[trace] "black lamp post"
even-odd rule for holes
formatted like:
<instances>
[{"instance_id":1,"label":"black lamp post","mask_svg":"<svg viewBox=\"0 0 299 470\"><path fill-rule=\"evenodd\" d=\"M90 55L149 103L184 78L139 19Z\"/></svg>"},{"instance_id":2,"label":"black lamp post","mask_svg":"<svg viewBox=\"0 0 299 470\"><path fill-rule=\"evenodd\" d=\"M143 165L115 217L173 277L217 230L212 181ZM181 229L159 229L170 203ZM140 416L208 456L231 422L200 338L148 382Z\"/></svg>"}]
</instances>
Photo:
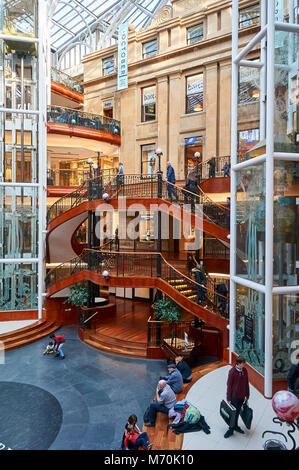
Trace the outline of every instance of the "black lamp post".
<instances>
[{"instance_id":1,"label":"black lamp post","mask_svg":"<svg viewBox=\"0 0 299 470\"><path fill-rule=\"evenodd\" d=\"M161 161L161 157L163 154L162 149L158 148L155 153L158 158L158 173L157 171L158 177L158 195L157 193L158 198L162 198L162 180ZM157 253L161 253L162 249L161 234L161 212L162 211L158 210L158 232L157 249ZM158 254L157 263L157 277L161 277L161 258Z\"/></svg>"},{"instance_id":2,"label":"black lamp post","mask_svg":"<svg viewBox=\"0 0 299 470\"><path fill-rule=\"evenodd\" d=\"M163 154L162 150L159 148L158 148L155 153L158 158L158 172L157 170L158 178L158 195L157 193L158 198L162 198L162 179L161 162L161 157Z\"/></svg>"},{"instance_id":3,"label":"black lamp post","mask_svg":"<svg viewBox=\"0 0 299 470\"><path fill-rule=\"evenodd\" d=\"M97 175L98 177L100 174L100 157L101 151L99 148L97 151Z\"/></svg>"},{"instance_id":4,"label":"black lamp post","mask_svg":"<svg viewBox=\"0 0 299 470\"><path fill-rule=\"evenodd\" d=\"M200 183L199 166L199 159L201 156L200 152L195 152L194 156L196 160L196 183L198 187Z\"/></svg>"},{"instance_id":5,"label":"black lamp post","mask_svg":"<svg viewBox=\"0 0 299 470\"><path fill-rule=\"evenodd\" d=\"M92 178L92 170L93 162L92 158L88 158L87 162L89 166L89 176L91 180Z\"/></svg>"}]
</instances>

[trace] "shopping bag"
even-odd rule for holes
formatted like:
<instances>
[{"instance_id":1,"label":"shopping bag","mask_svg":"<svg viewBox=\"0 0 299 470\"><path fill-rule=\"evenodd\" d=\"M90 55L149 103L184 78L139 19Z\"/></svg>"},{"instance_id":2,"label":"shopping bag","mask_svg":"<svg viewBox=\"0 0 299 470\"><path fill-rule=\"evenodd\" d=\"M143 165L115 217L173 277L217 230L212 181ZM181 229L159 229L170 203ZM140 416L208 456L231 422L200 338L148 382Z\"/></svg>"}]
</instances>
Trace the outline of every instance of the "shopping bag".
<instances>
[{"instance_id":1,"label":"shopping bag","mask_svg":"<svg viewBox=\"0 0 299 470\"><path fill-rule=\"evenodd\" d=\"M228 403L224 400L222 400L220 406L220 414L221 416L229 427L232 428L235 426L236 418L236 408L232 405Z\"/></svg>"},{"instance_id":2,"label":"shopping bag","mask_svg":"<svg viewBox=\"0 0 299 470\"><path fill-rule=\"evenodd\" d=\"M245 401L242 406L240 412L240 414L241 418L247 429L250 429L253 417L253 410L249 407L247 402Z\"/></svg>"}]
</instances>

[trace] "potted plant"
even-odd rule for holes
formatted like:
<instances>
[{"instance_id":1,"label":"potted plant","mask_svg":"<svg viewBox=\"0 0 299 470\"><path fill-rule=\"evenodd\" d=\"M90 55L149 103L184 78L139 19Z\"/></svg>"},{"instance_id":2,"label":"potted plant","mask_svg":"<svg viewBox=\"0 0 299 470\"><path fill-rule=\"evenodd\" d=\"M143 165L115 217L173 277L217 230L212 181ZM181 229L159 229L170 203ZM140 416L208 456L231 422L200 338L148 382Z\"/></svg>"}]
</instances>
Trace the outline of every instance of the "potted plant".
<instances>
[{"instance_id":1,"label":"potted plant","mask_svg":"<svg viewBox=\"0 0 299 470\"><path fill-rule=\"evenodd\" d=\"M165 321L169 323L172 327L171 332L171 344L173 343L175 328L175 324L180 320L182 312L182 308L175 303L171 298L165 296L165 297L156 301L152 306L154 310L154 315L157 320L161 321Z\"/></svg>"},{"instance_id":2,"label":"potted plant","mask_svg":"<svg viewBox=\"0 0 299 470\"><path fill-rule=\"evenodd\" d=\"M77 307L86 306L88 303L89 298L88 289L84 283L79 283L81 284L77 284L70 287L70 292L67 298L63 303L67 303L69 304Z\"/></svg>"}]
</instances>

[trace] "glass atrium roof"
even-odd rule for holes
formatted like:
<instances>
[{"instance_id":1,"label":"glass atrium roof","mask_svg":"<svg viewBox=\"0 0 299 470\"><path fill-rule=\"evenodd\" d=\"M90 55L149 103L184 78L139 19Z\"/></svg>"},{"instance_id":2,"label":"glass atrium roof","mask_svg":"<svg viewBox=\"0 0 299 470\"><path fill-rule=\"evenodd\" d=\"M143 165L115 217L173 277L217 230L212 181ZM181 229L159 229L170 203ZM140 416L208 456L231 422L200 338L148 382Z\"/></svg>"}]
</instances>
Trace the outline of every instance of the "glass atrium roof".
<instances>
[{"instance_id":1,"label":"glass atrium roof","mask_svg":"<svg viewBox=\"0 0 299 470\"><path fill-rule=\"evenodd\" d=\"M51 45L58 52L72 43L82 39L86 35L98 29L105 34L108 30L113 33L115 40L117 37L117 29L119 24L127 21L131 24L134 24L136 30L143 28L149 25L157 12L163 5L170 4L169 0L68 0L48 0L50 17L52 22L51 27Z\"/></svg>"}]
</instances>

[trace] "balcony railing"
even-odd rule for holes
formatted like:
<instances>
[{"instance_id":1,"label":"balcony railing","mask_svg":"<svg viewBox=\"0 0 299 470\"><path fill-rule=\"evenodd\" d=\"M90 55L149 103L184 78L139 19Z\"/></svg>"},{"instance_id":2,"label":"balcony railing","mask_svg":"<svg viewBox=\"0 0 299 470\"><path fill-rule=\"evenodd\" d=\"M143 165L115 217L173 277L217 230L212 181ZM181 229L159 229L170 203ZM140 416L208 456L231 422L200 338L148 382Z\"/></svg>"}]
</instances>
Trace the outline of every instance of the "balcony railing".
<instances>
[{"instance_id":1,"label":"balcony railing","mask_svg":"<svg viewBox=\"0 0 299 470\"><path fill-rule=\"evenodd\" d=\"M81 186L90 179L90 168L85 168L83 169L49 169L47 173L47 186L57 186L76 187ZM111 176L117 173L118 169L113 169L102 170L106 176L111 175ZM96 177L97 170L92 170L92 174Z\"/></svg>"},{"instance_id":2,"label":"balcony railing","mask_svg":"<svg viewBox=\"0 0 299 470\"><path fill-rule=\"evenodd\" d=\"M212 177L220 178L218 177L230 177L230 156L221 156L219 157L215 157L211 159L203 161L199 166L199 170L201 174L201 181Z\"/></svg>"},{"instance_id":3,"label":"balcony railing","mask_svg":"<svg viewBox=\"0 0 299 470\"><path fill-rule=\"evenodd\" d=\"M211 311L227 318L228 314L228 298L218 293L214 289L214 284L207 283L207 285L200 284L196 282L180 272L167 262L163 256L159 253L141 252L115 252L85 249L81 255L70 260L49 271L46 277L45 283L47 288L64 279L81 271L88 270L95 272L100 275L107 270L110 276L123 277L134 277L138 276L147 277L160 277L187 299L199 304ZM161 275L157 274L161 270Z\"/></svg>"},{"instance_id":4,"label":"balcony railing","mask_svg":"<svg viewBox=\"0 0 299 470\"><path fill-rule=\"evenodd\" d=\"M54 106L48 106L47 113L47 119L50 124L52 122L66 124L73 126L77 126L96 130L105 131L116 135L120 135L120 122L116 120L108 118L104 116L85 112L72 109Z\"/></svg>"},{"instance_id":5,"label":"balcony railing","mask_svg":"<svg viewBox=\"0 0 299 470\"><path fill-rule=\"evenodd\" d=\"M84 90L80 83L80 81L75 79L69 75L53 67L51 67L51 80L63 85L68 88L79 93L83 94Z\"/></svg>"}]
</instances>

